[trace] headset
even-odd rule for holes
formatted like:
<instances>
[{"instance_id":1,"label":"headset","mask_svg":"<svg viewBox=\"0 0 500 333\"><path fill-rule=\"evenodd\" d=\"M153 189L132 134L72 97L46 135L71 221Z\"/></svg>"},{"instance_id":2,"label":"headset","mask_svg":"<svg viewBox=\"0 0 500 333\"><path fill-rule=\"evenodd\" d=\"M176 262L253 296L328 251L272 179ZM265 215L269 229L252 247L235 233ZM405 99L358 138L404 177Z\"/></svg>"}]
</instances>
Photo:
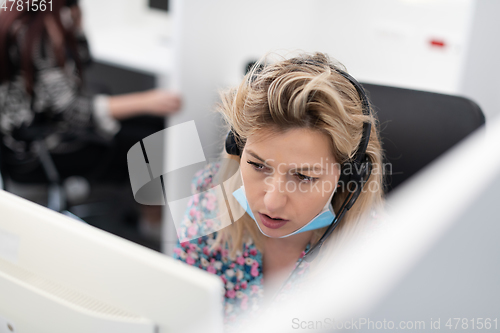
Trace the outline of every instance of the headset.
<instances>
[{"instance_id":1,"label":"headset","mask_svg":"<svg viewBox=\"0 0 500 333\"><path fill-rule=\"evenodd\" d=\"M284 285L291 279L301 262L311 262L317 255L321 247L325 241L332 233L339 224L347 211L353 206L362 190L364 185L368 180L371 174L372 168L372 162L366 154L366 151L370 137L371 127L371 122L364 122L363 126L362 137L355 154L351 160L344 162L341 166L341 174L339 180L339 184L346 185L345 187L349 193L332 222L316 244L312 246L306 254L301 259L297 267L290 275L283 285ZM348 80L355 88L362 102L362 110L364 115L371 116L372 112L368 98L364 89L351 75L333 66L334 70ZM226 136L225 145L225 149L228 154L241 157L242 152L238 144L239 136L232 128ZM314 60L305 60L298 64L310 64L318 66L324 65Z\"/></svg>"}]
</instances>

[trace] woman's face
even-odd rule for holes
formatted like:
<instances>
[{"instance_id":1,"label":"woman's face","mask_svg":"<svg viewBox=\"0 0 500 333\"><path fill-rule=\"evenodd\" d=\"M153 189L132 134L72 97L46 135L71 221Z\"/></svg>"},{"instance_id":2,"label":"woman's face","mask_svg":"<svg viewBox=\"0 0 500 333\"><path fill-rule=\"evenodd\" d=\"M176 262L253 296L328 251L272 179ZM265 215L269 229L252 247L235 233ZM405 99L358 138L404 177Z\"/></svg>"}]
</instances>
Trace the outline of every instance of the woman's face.
<instances>
[{"instance_id":1,"label":"woman's face","mask_svg":"<svg viewBox=\"0 0 500 333\"><path fill-rule=\"evenodd\" d=\"M332 155L328 136L318 131L303 128L289 130L283 133L275 134L269 129L264 129L248 137L242 154L240 167L246 195L251 209L262 231L272 237L280 237L291 233L305 225L317 215L325 205L336 187L339 176L339 166Z\"/></svg>"}]
</instances>

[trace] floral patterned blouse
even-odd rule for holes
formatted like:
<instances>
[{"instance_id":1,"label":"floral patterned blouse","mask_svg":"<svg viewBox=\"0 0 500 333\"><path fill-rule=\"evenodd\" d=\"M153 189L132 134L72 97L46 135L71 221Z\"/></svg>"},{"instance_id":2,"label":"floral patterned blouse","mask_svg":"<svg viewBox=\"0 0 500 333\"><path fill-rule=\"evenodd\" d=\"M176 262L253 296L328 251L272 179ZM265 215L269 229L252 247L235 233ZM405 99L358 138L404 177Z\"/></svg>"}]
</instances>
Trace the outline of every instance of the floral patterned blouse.
<instances>
[{"instance_id":1,"label":"floral patterned blouse","mask_svg":"<svg viewBox=\"0 0 500 333\"><path fill-rule=\"evenodd\" d=\"M231 258L228 250L218 246L212 250L210 249L214 243L217 236L217 232L210 233L213 223L212 219L215 215L215 196L209 189L213 187L212 181L220 165L215 163L208 165L197 173L192 182L192 191L198 195L193 196L189 203L182 223L186 228L180 231L179 237L182 241L188 238L192 240L180 242L174 250L174 257L192 266L196 266L220 277L225 286L224 306L226 328L231 328L238 320L238 325L251 318L258 315L263 297L262 253L258 250L252 240L245 242L243 251L237 251L236 256ZM283 290L287 290L308 270L308 263L300 263L300 267L294 280L289 281ZM308 249L307 247L302 253L302 257ZM198 235L202 237L194 238Z\"/></svg>"}]
</instances>

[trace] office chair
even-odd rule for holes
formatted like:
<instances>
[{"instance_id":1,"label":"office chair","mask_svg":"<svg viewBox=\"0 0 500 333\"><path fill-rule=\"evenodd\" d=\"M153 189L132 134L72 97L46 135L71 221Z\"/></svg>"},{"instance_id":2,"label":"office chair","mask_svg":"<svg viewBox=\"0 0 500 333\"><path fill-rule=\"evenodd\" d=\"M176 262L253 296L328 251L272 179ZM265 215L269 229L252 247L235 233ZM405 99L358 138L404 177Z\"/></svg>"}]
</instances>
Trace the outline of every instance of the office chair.
<instances>
[{"instance_id":1,"label":"office chair","mask_svg":"<svg viewBox=\"0 0 500 333\"><path fill-rule=\"evenodd\" d=\"M385 155L384 159L386 176L386 194L390 192L449 149L485 123L485 118L482 111L476 103L463 97L363 83L364 88L373 105L379 120L382 145Z\"/></svg>"}]
</instances>

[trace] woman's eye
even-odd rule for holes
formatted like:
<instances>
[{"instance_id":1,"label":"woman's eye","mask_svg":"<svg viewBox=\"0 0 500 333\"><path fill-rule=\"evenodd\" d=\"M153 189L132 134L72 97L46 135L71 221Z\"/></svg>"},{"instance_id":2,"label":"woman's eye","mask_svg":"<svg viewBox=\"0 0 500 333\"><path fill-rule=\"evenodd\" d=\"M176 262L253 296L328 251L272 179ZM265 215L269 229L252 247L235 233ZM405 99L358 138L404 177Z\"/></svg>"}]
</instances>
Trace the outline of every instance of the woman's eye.
<instances>
[{"instance_id":1,"label":"woman's eye","mask_svg":"<svg viewBox=\"0 0 500 333\"><path fill-rule=\"evenodd\" d=\"M247 163L251 165L255 170L259 171L263 171L267 168L262 164L256 163L251 161L247 161Z\"/></svg>"},{"instance_id":2,"label":"woman's eye","mask_svg":"<svg viewBox=\"0 0 500 333\"><path fill-rule=\"evenodd\" d=\"M296 173L295 175L300 181L307 182L313 182L317 180L318 180L318 178L307 176L304 175L299 173Z\"/></svg>"}]
</instances>

